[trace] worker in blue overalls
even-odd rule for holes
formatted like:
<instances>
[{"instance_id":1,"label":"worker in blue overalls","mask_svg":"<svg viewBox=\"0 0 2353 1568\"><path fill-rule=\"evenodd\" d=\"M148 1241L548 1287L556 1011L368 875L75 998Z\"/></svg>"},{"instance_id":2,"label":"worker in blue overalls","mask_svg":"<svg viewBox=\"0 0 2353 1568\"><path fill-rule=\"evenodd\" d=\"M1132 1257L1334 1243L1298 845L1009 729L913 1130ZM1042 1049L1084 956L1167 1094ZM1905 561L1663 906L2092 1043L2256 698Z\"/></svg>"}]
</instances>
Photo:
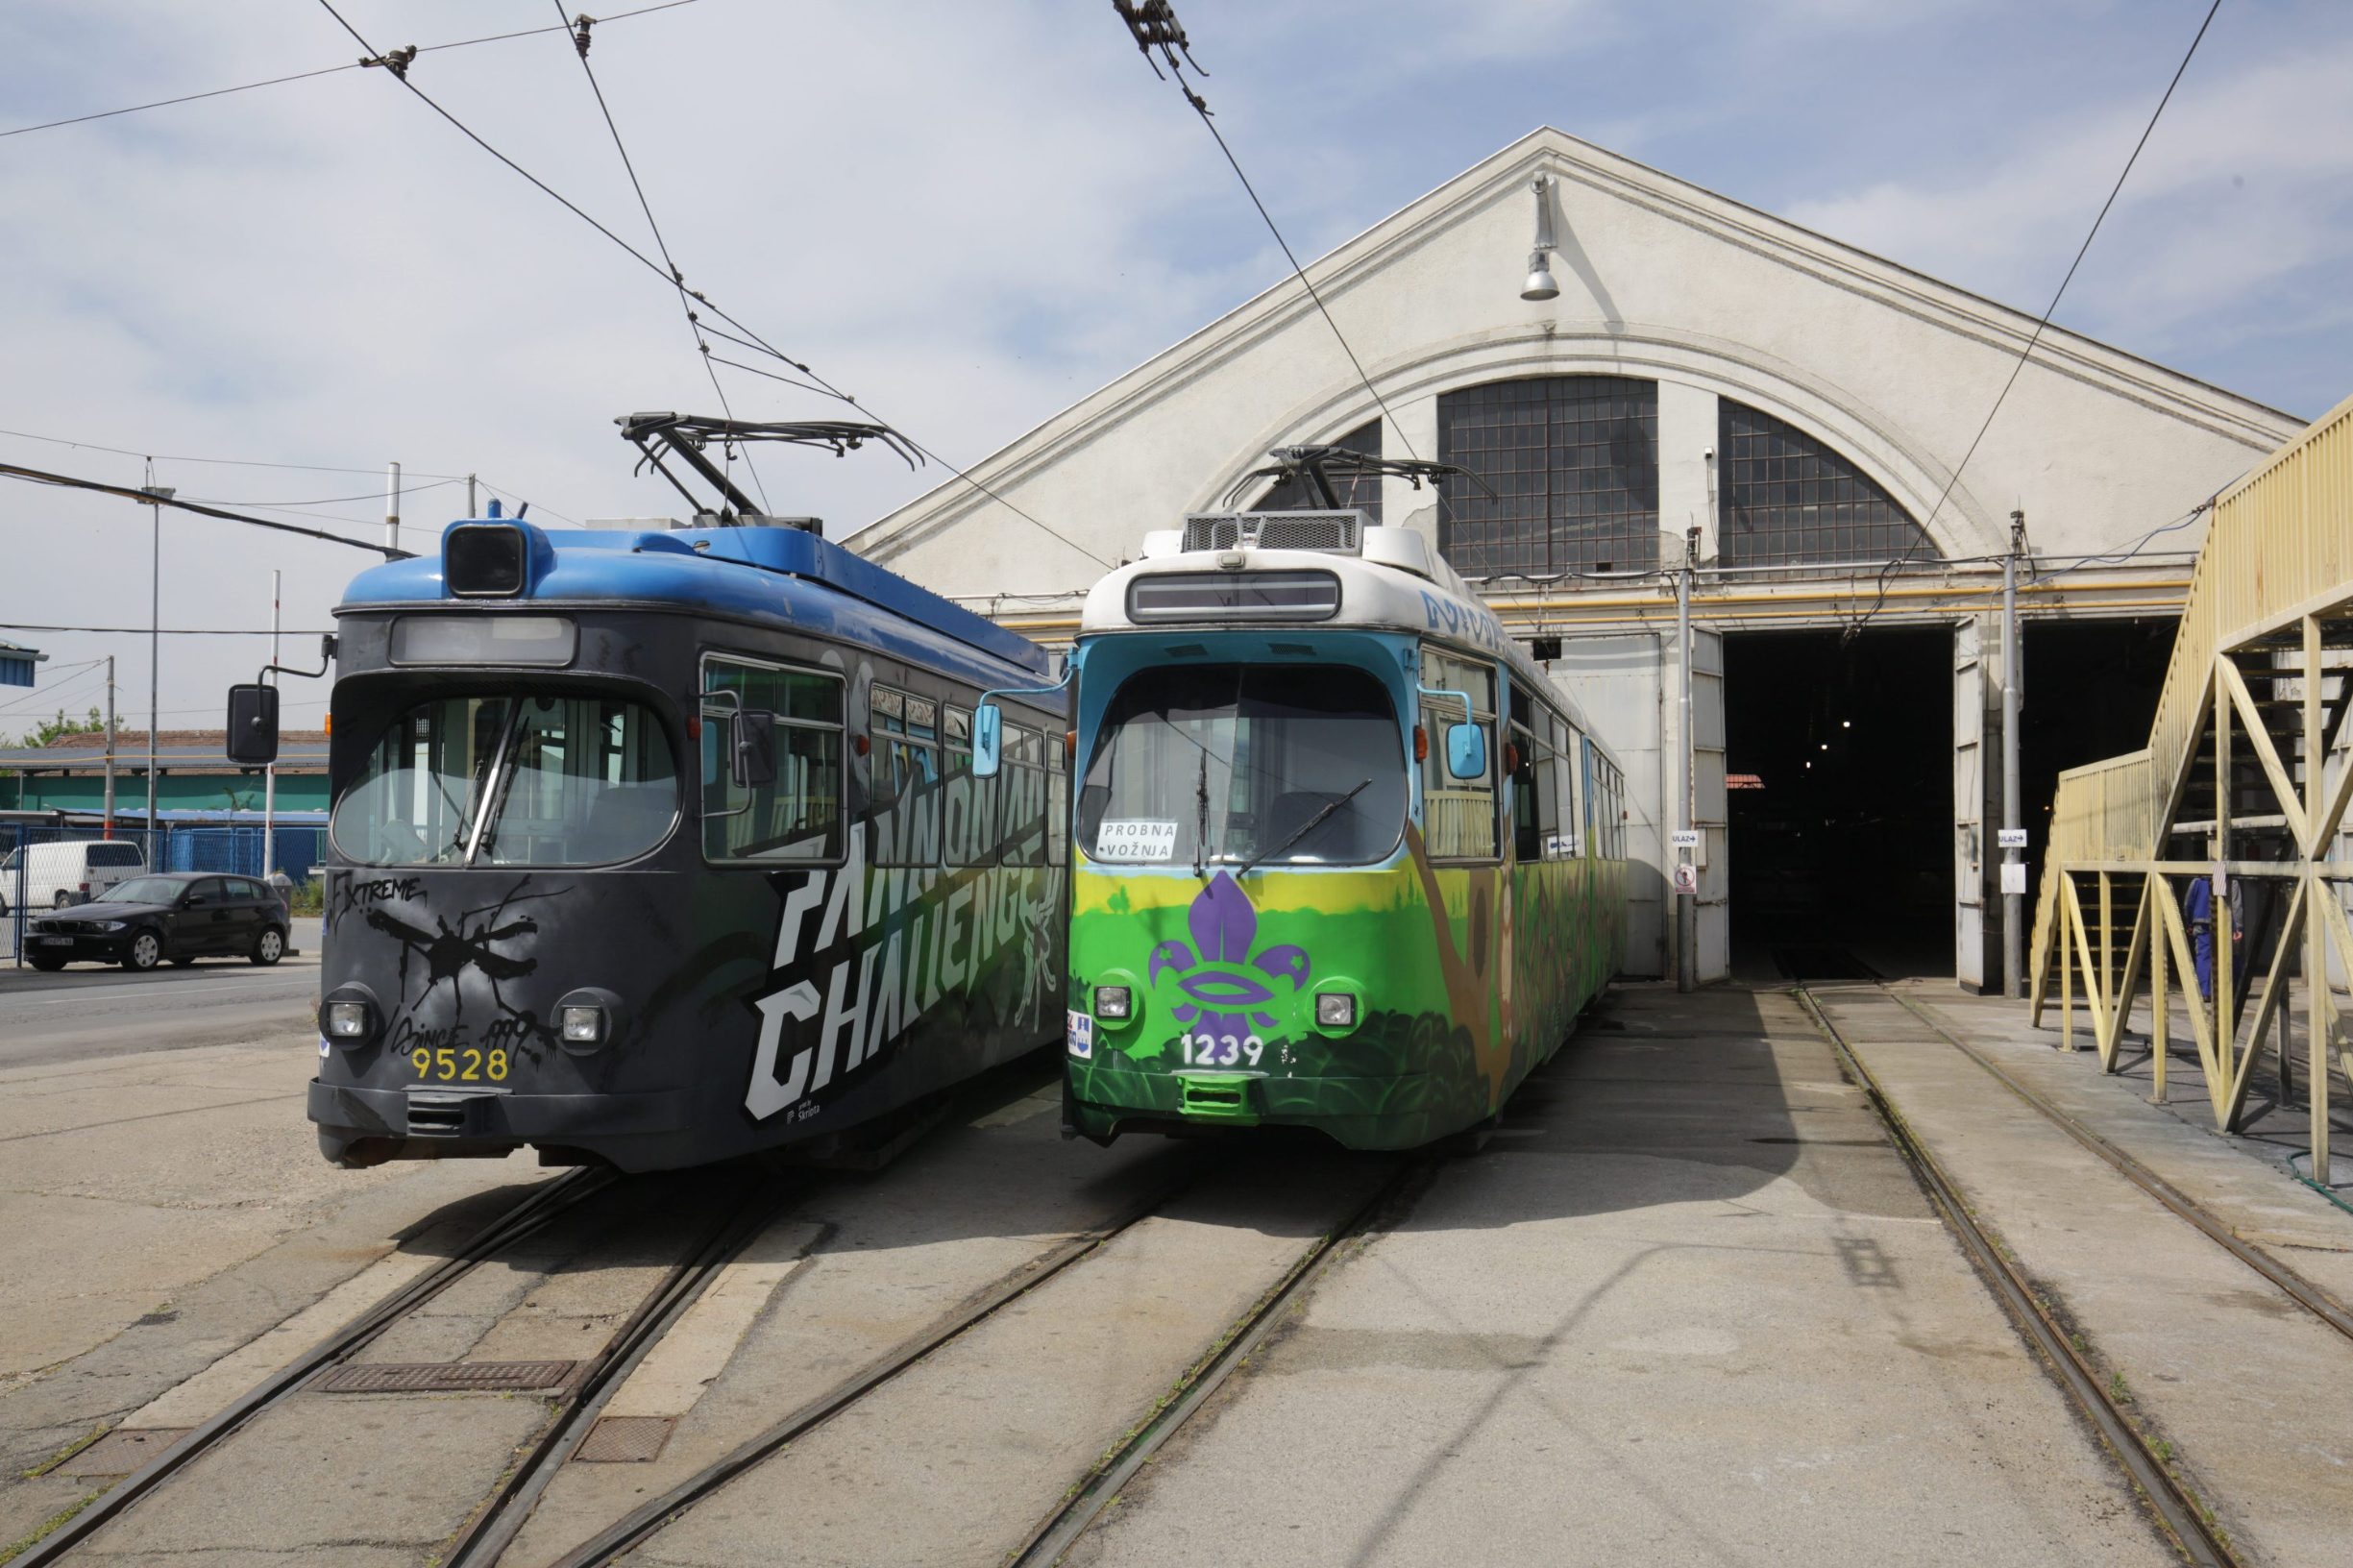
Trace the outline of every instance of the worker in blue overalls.
<instances>
[{"instance_id":1,"label":"worker in blue overalls","mask_svg":"<svg viewBox=\"0 0 2353 1568\"><path fill-rule=\"evenodd\" d=\"M2209 1003L2213 1000L2216 968L2214 878L2207 876L2193 877L2183 897L2184 914L2191 932L2196 982L2201 998ZM2239 968L2238 943L2243 939L2241 891L2235 883L2229 885L2225 902L2230 922L2230 938L2233 943L2234 974Z\"/></svg>"}]
</instances>

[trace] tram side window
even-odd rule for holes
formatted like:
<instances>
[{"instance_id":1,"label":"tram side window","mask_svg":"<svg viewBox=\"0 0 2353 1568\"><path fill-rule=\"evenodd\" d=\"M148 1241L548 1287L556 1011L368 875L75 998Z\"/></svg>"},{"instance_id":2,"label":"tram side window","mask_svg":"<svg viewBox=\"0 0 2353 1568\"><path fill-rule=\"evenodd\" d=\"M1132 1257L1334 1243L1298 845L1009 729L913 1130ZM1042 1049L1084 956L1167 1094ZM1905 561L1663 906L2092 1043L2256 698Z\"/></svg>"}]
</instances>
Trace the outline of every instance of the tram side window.
<instances>
[{"instance_id":1,"label":"tram side window","mask_svg":"<svg viewBox=\"0 0 2353 1568\"><path fill-rule=\"evenodd\" d=\"M999 837L1001 853L991 863L1014 866L1042 866L1049 863L1050 780L1055 776L1047 771L1045 736L1039 729L1008 722L1003 725L1002 766L998 782Z\"/></svg>"},{"instance_id":2,"label":"tram side window","mask_svg":"<svg viewBox=\"0 0 2353 1568\"><path fill-rule=\"evenodd\" d=\"M821 863L838 861L844 852L843 811L844 708L843 682L833 674L712 656L704 659L701 754L703 850L708 861ZM730 714L738 706L775 713L775 777L769 783L747 791L733 784L729 751L733 729ZM712 698L719 693L732 694L733 701Z\"/></svg>"},{"instance_id":3,"label":"tram side window","mask_svg":"<svg viewBox=\"0 0 2353 1568\"><path fill-rule=\"evenodd\" d=\"M1613 858L1622 859L1626 857L1626 828L1624 805L1624 780L1622 774L1613 764L1611 769L1612 790L1612 810L1611 826Z\"/></svg>"},{"instance_id":4,"label":"tram side window","mask_svg":"<svg viewBox=\"0 0 2353 1568\"><path fill-rule=\"evenodd\" d=\"M1606 756L1588 741L1585 748L1588 759L1588 788L1594 855L1605 859L1624 859L1625 838L1622 774Z\"/></svg>"},{"instance_id":5,"label":"tram side window","mask_svg":"<svg viewBox=\"0 0 2353 1568\"><path fill-rule=\"evenodd\" d=\"M1537 805L1540 746L1529 721L1541 722L1541 715L1532 707L1523 689L1515 683L1511 686L1512 719L1509 728L1509 753L1506 759L1511 770L1510 804L1514 858L1523 865L1543 859L1544 842Z\"/></svg>"},{"instance_id":6,"label":"tram side window","mask_svg":"<svg viewBox=\"0 0 2353 1568\"><path fill-rule=\"evenodd\" d=\"M1578 731L1556 714L1550 720L1553 771L1546 786L1553 798L1558 856L1575 858L1586 850L1580 838L1581 819L1575 791L1582 741Z\"/></svg>"},{"instance_id":7,"label":"tram side window","mask_svg":"<svg viewBox=\"0 0 2353 1568\"><path fill-rule=\"evenodd\" d=\"M1048 756L1046 850L1048 863L1055 866L1068 865L1070 819L1067 747L1061 738L1049 733L1046 747Z\"/></svg>"},{"instance_id":8,"label":"tram side window","mask_svg":"<svg viewBox=\"0 0 2353 1568\"><path fill-rule=\"evenodd\" d=\"M1428 744L1421 767L1425 845L1434 860L1494 859L1498 851L1495 774L1501 761L1495 736L1495 678L1492 667L1454 655L1436 648L1424 648L1421 677L1423 688L1468 694L1472 708L1471 720L1485 732L1488 762L1486 774L1473 779L1454 779L1446 764L1446 727L1463 720L1460 704L1448 698L1420 697L1419 721Z\"/></svg>"},{"instance_id":9,"label":"tram side window","mask_svg":"<svg viewBox=\"0 0 2353 1568\"><path fill-rule=\"evenodd\" d=\"M875 684L870 692L870 778L867 813L869 851L875 865L889 867L932 867L940 863L940 831L944 796L940 746L940 705L930 698Z\"/></svg>"}]
</instances>

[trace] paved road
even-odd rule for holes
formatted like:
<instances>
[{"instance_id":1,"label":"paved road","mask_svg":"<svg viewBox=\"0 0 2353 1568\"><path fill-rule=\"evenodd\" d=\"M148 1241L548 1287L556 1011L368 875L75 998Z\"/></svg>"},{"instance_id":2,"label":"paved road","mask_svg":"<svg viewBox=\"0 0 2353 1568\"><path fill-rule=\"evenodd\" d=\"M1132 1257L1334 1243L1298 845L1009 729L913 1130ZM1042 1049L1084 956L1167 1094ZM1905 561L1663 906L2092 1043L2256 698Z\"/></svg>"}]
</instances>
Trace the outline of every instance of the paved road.
<instances>
[{"instance_id":1,"label":"paved road","mask_svg":"<svg viewBox=\"0 0 2353 1568\"><path fill-rule=\"evenodd\" d=\"M111 967L78 965L49 974L10 966L0 946L0 1067L97 1059L132 1052L226 1043L310 1026L318 991L317 921L297 919L295 941L301 951L269 969L239 960L206 959L183 969L167 967L141 975Z\"/></svg>"}]
</instances>

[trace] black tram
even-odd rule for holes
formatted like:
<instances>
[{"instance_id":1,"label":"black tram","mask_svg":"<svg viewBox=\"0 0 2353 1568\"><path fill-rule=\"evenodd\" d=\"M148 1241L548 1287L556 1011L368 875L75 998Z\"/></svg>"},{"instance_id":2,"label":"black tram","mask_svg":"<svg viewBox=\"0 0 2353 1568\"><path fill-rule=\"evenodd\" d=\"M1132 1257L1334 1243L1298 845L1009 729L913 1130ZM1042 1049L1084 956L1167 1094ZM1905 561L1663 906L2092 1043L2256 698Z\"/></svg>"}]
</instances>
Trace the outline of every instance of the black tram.
<instances>
[{"instance_id":1,"label":"black tram","mask_svg":"<svg viewBox=\"0 0 2353 1568\"><path fill-rule=\"evenodd\" d=\"M1066 945L1066 785L1061 695L1007 698L1003 770L985 781L970 772L972 711L983 691L1047 685L1049 658L1040 648L822 539L817 526L761 518L700 452L705 442L761 437L845 447L892 437L878 427L748 427L659 415L623 422L652 459L681 455L737 504L682 528L555 531L497 513L450 525L435 557L397 561L361 574L339 607L318 1068L307 1101L327 1159L353 1167L397 1159L502 1155L529 1143L551 1164L601 1160L632 1170L690 1165L786 1146L825 1153L969 1076L1058 1036Z\"/></svg>"}]
</instances>

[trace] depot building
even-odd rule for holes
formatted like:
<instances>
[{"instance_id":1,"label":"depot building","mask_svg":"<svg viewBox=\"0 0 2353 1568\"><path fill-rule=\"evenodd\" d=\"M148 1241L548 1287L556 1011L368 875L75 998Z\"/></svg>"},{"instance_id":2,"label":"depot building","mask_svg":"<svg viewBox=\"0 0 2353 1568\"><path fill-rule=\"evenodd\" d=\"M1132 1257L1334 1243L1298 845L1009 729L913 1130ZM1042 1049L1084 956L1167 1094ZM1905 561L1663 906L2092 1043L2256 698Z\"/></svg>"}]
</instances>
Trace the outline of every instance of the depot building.
<instances>
[{"instance_id":1,"label":"depot building","mask_svg":"<svg viewBox=\"0 0 2353 1568\"><path fill-rule=\"evenodd\" d=\"M1304 288L1288 278L972 467L991 491L1109 562L1134 558L1146 532L1213 509L1277 446L1326 443L1462 465L1485 480L1422 488L1388 478L1342 500L1425 536L1542 652L1627 766L1632 886L1629 971L1674 975L1687 947L1699 979L1810 972L1848 959L1885 973L1949 974L1973 989L2000 983L2002 558L2017 551L2022 807L2035 854L2059 770L2143 746L2208 500L2300 429L2304 421L2055 327L2045 331L1963 472L1955 473L2037 329L2035 319L1546 128L1521 139L1310 265L1308 272L1381 396L1377 403ZM853 549L1049 643L1075 631L1078 599L1104 568L958 479L858 532ZM1690 722L1682 723L1675 579L1690 571ZM1698 860L1697 914L1685 935L1673 912L1670 863ZM1245 505L1308 504L1312 498L1245 493ZM1696 849L1670 843L1683 820L1699 828Z\"/></svg>"}]
</instances>

